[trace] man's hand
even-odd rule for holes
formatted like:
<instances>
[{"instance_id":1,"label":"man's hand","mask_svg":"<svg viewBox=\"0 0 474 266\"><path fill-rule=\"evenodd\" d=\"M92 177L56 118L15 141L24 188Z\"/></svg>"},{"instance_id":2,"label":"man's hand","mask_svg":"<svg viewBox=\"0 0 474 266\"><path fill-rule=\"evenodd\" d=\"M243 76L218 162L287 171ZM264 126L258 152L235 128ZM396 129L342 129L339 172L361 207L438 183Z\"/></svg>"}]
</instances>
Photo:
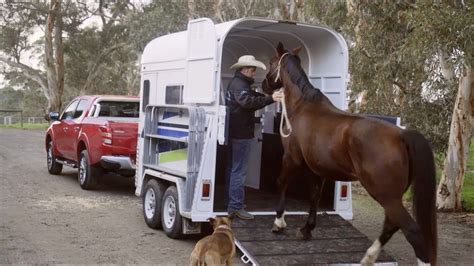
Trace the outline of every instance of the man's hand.
<instances>
[{"instance_id":1,"label":"man's hand","mask_svg":"<svg viewBox=\"0 0 474 266\"><path fill-rule=\"evenodd\" d=\"M280 90L273 92L272 97L275 102L279 102L283 99L284 95L282 91Z\"/></svg>"}]
</instances>

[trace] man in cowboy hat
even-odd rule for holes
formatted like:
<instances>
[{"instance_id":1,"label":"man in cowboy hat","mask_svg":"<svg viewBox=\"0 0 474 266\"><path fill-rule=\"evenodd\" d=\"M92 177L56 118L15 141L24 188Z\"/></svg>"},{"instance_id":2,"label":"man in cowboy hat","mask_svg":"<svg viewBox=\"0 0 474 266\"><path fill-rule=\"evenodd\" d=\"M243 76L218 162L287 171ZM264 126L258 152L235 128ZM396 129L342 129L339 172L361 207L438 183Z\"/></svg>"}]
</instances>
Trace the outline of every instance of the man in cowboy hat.
<instances>
[{"instance_id":1,"label":"man in cowboy hat","mask_svg":"<svg viewBox=\"0 0 474 266\"><path fill-rule=\"evenodd\" d=\"M228 204L227 209L229 216L236 216L242 219L254 219L253 215L248 212L244 209L244 202L245 194L244 185L248 167L248 162L250 150L255 128L255 111L282 99L282 92L276 92L271 95L266 95L256 92L251 89L251 85L254 81L257 67L266 70L265 64L257 60L251 55L244 55L239 58L237 63L234 64L229 68L236 69L235 75L228 85L226 92L226 105L230 108L229 130L230 164L227 168L226 181L226 195Z\"/></svg>"}]
</instances>

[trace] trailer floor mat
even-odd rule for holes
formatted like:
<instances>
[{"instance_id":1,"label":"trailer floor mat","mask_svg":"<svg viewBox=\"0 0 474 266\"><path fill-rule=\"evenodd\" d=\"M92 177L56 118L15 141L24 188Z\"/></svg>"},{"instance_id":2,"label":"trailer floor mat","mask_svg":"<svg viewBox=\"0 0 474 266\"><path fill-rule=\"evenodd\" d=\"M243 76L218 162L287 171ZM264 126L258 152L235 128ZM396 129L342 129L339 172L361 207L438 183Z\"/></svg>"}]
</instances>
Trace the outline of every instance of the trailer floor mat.
<instances>
[{"instance_id":1,"label":"trailer floor mat","mask_svg":"<svg viewBox=\"0 0 474 266\"><path fill-rule=\"evenodd\" d=\"M288 225L287 229L280 233L276 233L270 232L275 218L274 216L255 216L255 219L251 220L234 219L232 225L233 232L236 240L236 244L247 259L254 264L271 265L310 264L336 264L359 263L365 254L366 250L372 245L372 241L370 240L347 221L338 215L321 214L317 216L316 221L317 225L312 234L313 237L309 240L299 240L296 236L296 231L306 223L307 215L286 215L285 219ZM395 263L394 259L382 250L376 263Z\"/></svg>"},{"instance_id":2,"label":"trailer floor mat","mask_svg":"<svg viewBox=\"0 0 474 266\"><path fill-rule=\"evenodd\" d=\"M246 187L245 190L245 198L246 210L252 212L275 212L277 206L279 201L279 193L271 193L250 188ZM308 201L304 201L292 198L293 197L287 197L286 200L285 207L287 211L296 212L308 212L310 207ZM224 192L225 190L223 185L217 185L215 191L214 211L221 212L227 211L227 207L224 200ZM317 211L333 211L333 209L321 207Z\"/></svg>"}]
</instances>

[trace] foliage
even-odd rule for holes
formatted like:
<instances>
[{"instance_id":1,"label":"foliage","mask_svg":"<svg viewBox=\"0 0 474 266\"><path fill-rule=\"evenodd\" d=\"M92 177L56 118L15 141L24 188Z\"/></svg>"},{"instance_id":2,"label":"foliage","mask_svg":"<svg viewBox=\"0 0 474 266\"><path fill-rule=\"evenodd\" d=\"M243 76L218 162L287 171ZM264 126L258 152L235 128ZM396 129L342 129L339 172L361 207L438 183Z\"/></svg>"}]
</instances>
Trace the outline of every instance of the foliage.
<instances>
[{"instance_id":1,"label":"foliage","mask_svg":"<svg viewBox=\"0 0 474 266\"><path fill-rule=\"evenodd\" d=\"M408 2L386 1L314 1L308 12L319 17L315 20L341 31L348 42L350 48L351 98L358 98L361 94L365 96L358 111L364 113L371 113L387 115L401 116L403 124L409 128L415 128L421 131L431 142L437 153L444 153L447 147L451 117L456 93L456 80L448 80L443 77L440 67L438 53L440 48L452 47L446 51L456 51L454 43L459 43L473 27L468 23L462 24L462 20L468 20L466 8L455 12L448 8L449 4L444 3L437 7L430 6L429 1ZM442 35L440 31L452 28L454 33L460 33L461 37ZM445 13L439 13L441 8L445 8ZM436 20L435 26L429 23ZM447 16L450 12L455 15ZM453 53L450 58L456 57Z\"/></svg>"},{"instance_id":2,"label":"foliage","mask_svg":"<svg viewBox=\"0 0 474 266\"><path fill-rule=\"evenodd\" d=\"M47 104L45 99L40 88L32 86L32 88L27 87L22 90L11 87L6 87L0 90L0 109L19 110L23 110L23 117L41 117L44 115Z\"/></svg>"},{"instance_id":3,"label":"foliage","mask_svg":"<svg viewBox=\"0 0 474 266\"><path fill-rule=\"evenodd\" d=\"M64 33L62 37L65 45L66 83L65 96L66 100L81 94L89 93L120 94L138 94L138 86L136 81L138 77L137 56L128 44L128 26L123 22L131 6L129 1L122 1L108 5L103 1L87 4L80 1L64 1L62 11L63 29ZM45 62L44 36L40 36L37 40L31 38L32 34L44 33L48 8L48 1L33 1L31 2L10 2L0 5L0 61L5 62L12 67L4 67L4 74L10 85L16 87L14 80L28 78L37 82L42 79L44 83L39 85L45 90L46 79ZM100 18L102 25L90 27L85 26L84 22L93 17ZM36 90L38 86L33 83L24 84L34 86L30 88L20 87L15 88ZM25 63L32 60L33 64ZM45 91L44 95L49 96Z\"/></svg>"},{"instance_id":4,"label":"foliage","mask_svg":"<svg viewBox=\"0 0 474 266\"><path fill-rule=\"evenodd\" d=\"M20 109L20 106L18 106L18 103L22 101L24 96L24 95L23 91L19 90L15 90L15 89L11 87L7 87L1 90L0 91L0 109L16 110Z\"/></svg>"},{"instance_id":5,"label":"foliage","mask_svg":"<svg viewBox=\"0 0 474 266\"><path fill-rule=\"evenodd\" d=\"M134 49L141 52L144 50L146 44L156 37L170 33L184 30L187 24L186 7L185 1L178 1L156 0L149 5L143 8L143 11L130 14L127 19L127 23L130 33L130 37L129 39L133 44Z\"/></svg>"}]
</instances>

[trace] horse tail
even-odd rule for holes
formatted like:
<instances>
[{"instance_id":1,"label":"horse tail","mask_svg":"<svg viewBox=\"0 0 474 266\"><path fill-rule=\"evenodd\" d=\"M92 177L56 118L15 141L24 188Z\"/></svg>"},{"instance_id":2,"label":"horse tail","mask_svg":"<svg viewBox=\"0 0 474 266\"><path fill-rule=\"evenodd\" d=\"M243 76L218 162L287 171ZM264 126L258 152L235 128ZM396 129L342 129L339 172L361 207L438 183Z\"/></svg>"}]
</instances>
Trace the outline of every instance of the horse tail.
<instances>
[{"instance_id":1,"label":"horse tail","mask_svg":"<svg viewBox=\"0 0 474 266\"><path fill-rule=\"evenodd\" d=\"M419 226L424 239L431 264L435 266L437 258L437 227L436 204L436 173L433 153L430 145L427 139L421 134L414 130L404 130L401 135L402 138L406 144L409 156L410 179L413 186L413 209L416 220Z\"/></svg>"}]
</instances>

